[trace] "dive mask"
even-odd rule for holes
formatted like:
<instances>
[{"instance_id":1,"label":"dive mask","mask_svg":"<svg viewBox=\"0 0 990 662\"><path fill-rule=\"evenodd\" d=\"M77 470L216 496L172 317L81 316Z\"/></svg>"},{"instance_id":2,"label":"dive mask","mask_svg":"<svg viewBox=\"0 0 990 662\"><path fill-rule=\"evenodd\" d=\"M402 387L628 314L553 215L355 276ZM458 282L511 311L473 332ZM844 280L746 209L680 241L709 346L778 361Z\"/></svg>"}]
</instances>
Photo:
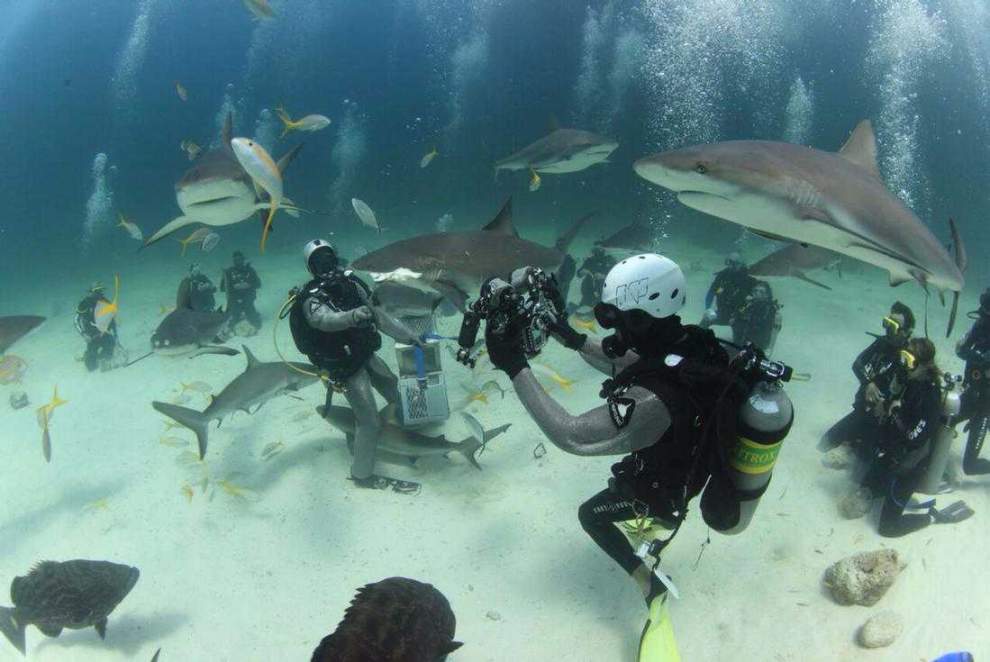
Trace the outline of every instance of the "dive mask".
<instances>
[{"instance_id":1,"label":"dive mask","mask_svg":"<svg viewBox=\"0 0 990 662\"><path fill-rule=\"evenodd\" d=\"M595 305L593 310L596 321L603 329L627 329L631 331L645 332L656 319L640 309L622 310L612 304L600 302Z\"/></svg>"},{"instance_id":2,"label":"dive mask","mask_svg":"<svg viewBox=\"0 0 990 662\"><path fill-rule=\"evenodd\" d=\"M899 358L901 365L905 367L909 371L914 370L917 362L915 356L907 350L899 350Z\"/></svg>"},{"instance_id":3,"label":"dive mask","mask_svg":"<svg viewBox=\"0 0 990 662\"><path fill-rule=\"evenodd\" d=\"M895 320L890 317L882 317L882 325L888 336L892 336L897 334L900 329L900 324Z\"/></svg>"}]
</instances>

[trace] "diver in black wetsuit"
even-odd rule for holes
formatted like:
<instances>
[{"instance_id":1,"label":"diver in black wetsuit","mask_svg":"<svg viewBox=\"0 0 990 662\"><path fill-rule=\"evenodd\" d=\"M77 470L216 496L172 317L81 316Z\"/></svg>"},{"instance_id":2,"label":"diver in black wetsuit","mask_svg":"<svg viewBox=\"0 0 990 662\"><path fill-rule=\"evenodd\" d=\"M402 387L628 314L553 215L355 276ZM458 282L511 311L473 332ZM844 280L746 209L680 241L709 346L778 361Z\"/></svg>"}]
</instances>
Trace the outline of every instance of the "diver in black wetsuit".
<instances>
[{"instance_id":1,"label":"diver in black wetsuit","mask_svg":"<svg viewBox=\"0 0 990 662\"><path fill-rule=\"evenodd\" d=\"M581 298L577 308L589 308L594 306L599 300L605 277L616 264L616 260L599 247L593 247L590 255L581 265L577 272L577 276L582 278L581 283Z\"/></svg>"},{"instance_id":2,"label":"diver in black wetsuit","mask_svg":"<svg viewBox=\"0 0 990 662\"><path fill-rule=\"evenodd\" d=\"M84 363L88 371L92 372L99 368L103 372L114 368L113 361L115 351L118 346L117 325L115 319L111 321L105 333L96 326L95 319L95 309L101 303L109 303L102 285L98 283L93 283L86 297L78 303L74 319L74 324L78 332L83 336L87 343L86 351L83 356Z\"/></svg>"},{"instance_id":3,"label":"diver in black wetsuit","mask_svg":"<svg viewBox=\"0 0 990 662\"><path fill-rule=\"evenodd\" d=\"M915 318L910 308L898 301L893 304L887 317L881 318L885 335L876 338L853 362L852 370L860 384L854 398L853 410L829 429L821 439L819 449L826 451L845 443L851 444L862 461L872 457L881 413L880 407L885 402L891 401L896 394L891 391L893 377L899 362L899 352L909 341L915 325Z\"/></svg>"},{"instance_id":4,"label":"diver in black wetsuit","mask_svg":"<svg viewBox=\"0 0 990 662\"><path fill-rule=\"evenodd\" d=\"M731 325L731 321L734 315L738 313L748 296L752 293L752 289L759 281L748 273L746 264L742 260L738 253L732 253L725 261L726 268L717 273L707 293L705 302L706 310L699 324L702 328L708 328L715 325Z\"/></svg>"},{"instance_id":5,"label":"diver in black wetsuit","mask_svg":"<svg viewBox=\"0 0 990 662\"><path fill-rule=\"evenodd\" d=\"M254 304L261 281L256 271L250 263L246 262L244 254L240 251L234 251L233 256L233 266L224 270L219 291L227 293L227 301L228 325L232 328L244 318L257 330L261 328L261 318Z\"/></svg>"},{"instance_id":6,"label":"diver in black wetsuit","mask_svg":"<svg viewBox=\"0 0 990 662\"><path fill-rule=\"evenodd\" d=\"M190 265L189 273L180 283L177 289L176 302L176 308L187 308L197 311L214 311L216 307L215 294L217 288L207 276L203 274L199 264Z\"/></svg>"},{"instance_id":7,"label":"diver in black wetsuit","mask_svg":"<svg viewBox=\"0 0 990 662\"><path fill-rule=\"evenodd\" d=\"M304 261L313 278L297 294L290 313L290 325L296 346L329 379L326 406L330 407L333 391L342 392L354 413L355 424L351 478L359 487L386 489L407 493L418 491L418 484L375 474L375 457L381 432L381 421L372 388L377 390L390 405L399 402L397 378L375 352L381 347L380 330L399 342L418 345L419 340L409 329L374 305L372 294L365 284L350 272L340 269L336 250L327 242L317 239L308 243L304 250Z\"/></svg>"},{"instance_id":8,"label":"diver in black wetsuit","mask_svg":"<svg viewBox=\"0 0 990 662\"><path fill-rule=\"evenodd\" d=\"M926 469L933 449L941 412L941 391L937 381L940 373L935 363L935 345L926 338L914 338L901 350L894 380L903 383L903 388L893 388L901 393L882 406L884 411L878 429L878 444L869 469L861 482L859 496L864 499L883 498L878 531L883 537L899 537L928 526L933 520L940 523L954 523L969 518L974 512L960 500L940 511L935 509L933 500L926 504L928 511L922 514L903 514Z\"/></svg>"},{"instance_id":9,"label":"diver in black wetsuit","mask_svg":"<svg viewBox=\"0 0 990 662\"><path fill-rule=\"evenodd\" d=\"M767 355L771 355L778 334L782 326L781 304L773 298L771 287L766 281L756 280L749 295L745 297L737 312L731 316L729 323L733 333L733 342L740 346L752 343L763 350Z\"/></svg>"},{"instance_id":10,"label":"diver in black wetsuit","mask_svg":"<svg viewBox=\"0 0 990 662\"><path fill-rule=\"evenodd\" d=\"M956 347L956 354L966 362L964 381L964 391L962 395L960 419L969 421L967 428L969 435L963 461L963 470L968 475L990 474L990 460L979 457L990 423L990 287L980 297L980 308L969 315L976 318L973 325Z\"/></svg>"},{"instance_id":11,"label":"diver in black wetsuit","mask_svg":"<svg viewBox=\"0 0 990 662\"><path fill-rule=\"evenodd\" d=\"M682 324L677 314L686 300L686 281L678 265L661 255L647 254L625 259L608 272L595 315L601 327L614 330L614 335L598 341L577 332L561 319L554 328L556 338L596 369L611 377L602 386L605 403L579 415L570 415L539 385L523 353L520 328L497 336L488 324L485 340L493 366L507 373L521 402L551 443L567 453L583 456L625 455L613 468L609 486L581 505L577 517L592 540L634 579L650 607L650 619L641 637L641 651L656 645L666 616L666 587L656 571L639 556L615 523L635 520L638 526L652 520L673 531L654 556L670 541L686 516L689 502L704 490L699 507L707 524L724 533L737 533L746 528L769 479L776 453L793 419L791 404L782 389L750 390L737 383L739 369L730 368L727 354L710 330ZM748 438L774 444L771 453L735 454L736 431L752 425ZM735 481L746 470L762 477L745 488ZM760 468L750 467L748 461L758 455L765 459ZM741 412L745 402L753 405L752 417ZM733 465L724 461L731 454Z\"/></svg>"}]
</instances>

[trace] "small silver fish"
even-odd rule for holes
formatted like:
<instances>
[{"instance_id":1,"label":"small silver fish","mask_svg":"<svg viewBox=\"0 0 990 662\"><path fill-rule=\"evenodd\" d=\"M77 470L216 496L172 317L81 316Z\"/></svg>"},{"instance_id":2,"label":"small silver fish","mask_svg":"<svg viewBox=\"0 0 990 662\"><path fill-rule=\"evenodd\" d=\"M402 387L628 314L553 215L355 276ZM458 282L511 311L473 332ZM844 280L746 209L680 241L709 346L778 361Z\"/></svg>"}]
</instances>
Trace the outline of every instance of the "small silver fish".
<instances>
[{"instance_id":1,"label":"small silver fish","mask_svg":"<svg viewBox=\"0 0 990 662\"><path fill-rule=\"evenodd\" d=\"M203 393L210 393L214 389L208 384L201 381L195 381L191 382L181 382L182 392L189 390L197 391Z\"/></svg>"}]
</instances>

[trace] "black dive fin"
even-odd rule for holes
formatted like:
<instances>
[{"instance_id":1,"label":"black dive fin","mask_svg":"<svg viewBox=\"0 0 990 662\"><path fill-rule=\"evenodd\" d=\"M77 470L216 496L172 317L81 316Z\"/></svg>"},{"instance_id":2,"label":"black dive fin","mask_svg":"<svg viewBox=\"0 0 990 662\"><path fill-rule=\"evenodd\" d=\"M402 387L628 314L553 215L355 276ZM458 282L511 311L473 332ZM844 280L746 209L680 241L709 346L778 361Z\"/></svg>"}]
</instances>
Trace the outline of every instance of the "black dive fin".
<instances>
[{"instance_id":1,"label":"black dive fin","mask_svg":"<svg viewBox=\"0 0 990 662\"><path fill-rule=\"evenodd\" d=\"M941 510L932 509L932 515L937 523L957 523L965 520L974 515L975 513L965 502L960 500L953 503Z\"/></svg>"}]
</instances>

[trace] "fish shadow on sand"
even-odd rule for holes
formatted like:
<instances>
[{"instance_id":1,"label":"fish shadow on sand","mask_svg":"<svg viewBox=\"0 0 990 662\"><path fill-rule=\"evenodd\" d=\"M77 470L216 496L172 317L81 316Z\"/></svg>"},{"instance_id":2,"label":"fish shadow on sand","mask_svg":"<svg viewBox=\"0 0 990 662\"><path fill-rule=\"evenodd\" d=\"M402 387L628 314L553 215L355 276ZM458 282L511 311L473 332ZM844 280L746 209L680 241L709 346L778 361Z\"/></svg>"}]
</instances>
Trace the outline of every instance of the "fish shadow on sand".
<instances>
[{"instance_id":1,"label":"fish shadow on sand","mask_svg":"<svg viewBox=\"0 0 990 662\"><path fill-rule=\"evenodd\" d=\"M63 649L82 647L121 652L130 659L145 659L136 657L142 650L154 648L156 644L177 631L190 620L186 615L176 612L150 614L146 617L127 615L117 618L111 615L105 640L101 640L92 628L81 630L64 630L58 638L43 637L35 644L33 653L40 653L48 647Z\"/></svg>"},{"instance_id":2,"label":"fish shadow on sand","mask_svg":"<svg viewBox=\"0 0 990 662\"><path fill-rule=\"evenodd\" d=\"M96 485L77 486L65 491L53 502L37 509L23 512L16 517L6 520L0 520L0 534L17 531L17 536L4 536L4 553L11 554L17 546L26 542L43 532L48 525L57 523L58 517L66 515L78 516L84 505L97 500L110 497L124 490L129 482L117 480Z\"/></svg>"}]
</instances>

